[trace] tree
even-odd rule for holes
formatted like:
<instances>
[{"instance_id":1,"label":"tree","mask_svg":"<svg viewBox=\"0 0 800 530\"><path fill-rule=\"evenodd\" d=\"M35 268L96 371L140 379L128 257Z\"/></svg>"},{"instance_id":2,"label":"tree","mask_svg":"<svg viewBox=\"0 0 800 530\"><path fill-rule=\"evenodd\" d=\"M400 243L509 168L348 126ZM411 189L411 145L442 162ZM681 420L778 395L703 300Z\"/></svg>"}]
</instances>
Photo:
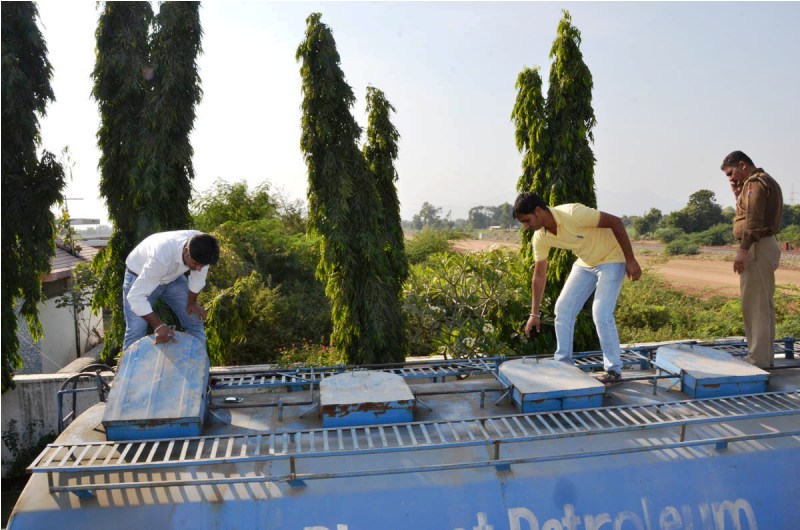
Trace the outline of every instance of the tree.
<instances>
[{"instance_id":1,"label":"tree","mask_svg":"<svg viewBox=\"0 0 800 530\"><path fill-rule=\"evenodd\" d=\"M594 157L590 144L593 140L592 130L596 122L591 102L593 82L591 74L582 57L580 32L572 23L570 14L565 10L550 52L551 64L547 98L543 100L541 90L542 81L537 69L525 68L518 77L516 85L518 93L512 115L516 130L515 135L517 148L523 154L522 172L517 185L518 191L531 191L537 193L549 205L578 202L596 208L596 197L594 185ZM543 302L550 312L575 259L571 252L560 249L552 249L549 258L547 287ZM595 347L597 343L588 313L584 309L579 316L575 328L575 347L579 349ZM529 242L532 235L523 233L522 254L532 266L533 254Z\"/></svg>"},{"instance_id":2,"label":"tree","mask_svg":"<svg viewBox=\"0 0 800 530\"><path fill-rule=\"evenodd\" d=\"M387 288L383 280L385 271L392 269L383 248L380 201L375 180L358 145L361 130L351 113L355 98L340 67L340 59L331 30L322 22L320 13L313 13L307 19L306 37L297 49L296 58L301 64L302 90L303 94L301 146L308 169L309 228L312 234L321 236L321 256L316 275L326 283L326 293L332 304L333 331L331 337L332 345L342 351L350 363L369 363L398 361L403 359L403 353L392 344L389 320L393 314L391 307L385 303Z\"/></svg>"},{"instance_id":3,"label":"tree","mask_svg":"<svg viewBox=\"0 0 800 530\"><path fill-rule=\"evenodd\" d=\"M669 214L665 221L667 225L680 229L687 233L693 233L702 232L717 224L725 222L725 218L722 209L716 201L714 192L707 190L699 190L691 195L687 206L680 210Z\"/></svg>"},{"instance_id":4,"label":"tree","mask_svg":"<svg viewBox=\"0 0 800 530\"><path fill-rule=\"evenodd\" d=\"M643 216L634 218L633 223L633 227L639 237L645 237L649 234L653 234L659 226L663 218L663 216L660 210L652 207L649 212Z\"/></svg>"},{"instance_id":5,"label":"tree","mask_svg":"<svg viewBox=\"0 0 800 530\"><path fill-rule=\"evenodd\" d=\"M426 201L423 204L419 212L412 217L412 227L418 231L424 228L441 229L452 229L453 223L450 219L449 211L446 217L442 217L442 208L434 206Z\"/></svg>"},{"instance_id":6,"label":"tree","mask_svg":"<svg viewBox=\"0 0 800 530\"><path fill-rule=\"evenodd\" d=\"M203 193L192 201L192 224L195 228L204 232L211 232L227 221L242 222L267 218L275 216L277 209L276 200L269 194L270 188L269 183L263 183L255 187L253 191L249 191L247 183L243 181L232 184L218 179L211 189Z\"/></svg>"},{"instance_id":7,"label":"tree","mask_svg":"<svg viewBox=\"0 0 800 530\"><path fill-rule=\"evenodd\" d=\"M150 82L143 116L148 132L143 139L143 185L141 207L138 217L138 231L145 236L161 231L188 228L190 222L189 205L192 190L191 183L194 177L190 136L195 118L195 106L200 102L202 95L196 61L201 49L202 32L199 15L199 2L162 2L155 18L150 57L150 65L143 75Z\"/></svg>"},{"instance_id":8,"label":"tree","mask_svg":"<svg viewBox=\"0 0 800 530\"><path fill-rule=\"evenodd\" d=\"M64 170L52 154L46 151L39 157L37 151L40 141L38 116L45 115L46 105L55 98L50 83L52 72L48 58L46 44L36 22L38 11L33 2L3 2L2 8L2 289L2 391L14 387L13 372L22 365L17 334L18 318L16 308L20 301L19 313L24 317L32 337L38 340L43 332L38 316L38 304L44 300L40 277L50 270L50 258L54 253L55 217L49 208L61 199L65 180Z\"/></svg>"},{"instance_id":9,"label":"tree","mask_svg":"<svg viewBox=\"0 0 800 530\"><path fill-rule=\"evenodd\" d=\"M120 349L124 332L121 292L125 259L136 243L155 232L187 228L190 222L189 205L193 175L189 137L195 117L195 107L201 96L196 60L202 34L199 19L199 2L163 2L156 17L148 2L106 2L98 23L96 65L92 74L94 81L93 96L100 106L101 124L97 139L100 150L101 195L105 198L114 231L106 247L94 258L92 267L100 278L92 309L108 308L112 315L111 329L107 331L102 356L110 358Z\"/></svg>"},{"instance_id":10,"label":"tree","mask_svg":"<svg viewBox=\"0 0 800 530\"><path fill-rule=\"evenodd\" d=\"M153 14L151 6L148 2L107 2L100 16L96 33L96 61L92 76L94 80L92 95L98 103L101 121L97 135L100 152L100 194L105 200L113 231L107 245L93 259L92 268L99 280L92 305L93 310L109 309L111 313L111 326L106 331L102 354L103 359L111 359L121 349L124 332L124 316L122 308L122 284L125 268L124 261L136 243L145 236L138 228L143 189L139 162L142 154L142 137L145 126L143 113L147 81L142 74L149 68L148 47L148 33ZM150 190L159 183L149 183Z\"/></svg>"},{"instance_id":11,"label":"tree","mask_svg":"<svg viewBox=\"0 0 800 530\"><path fill-rule=\"evenodd\" d=\"M367 141L363 150L368 167L374 177L379 201L378 235L383 235L383 249L388 262L389 268L383 271L383 281L385 285L384 302L388 319L386 326L387 339L405 358L406 346L404 317L402 310L402 287L409 274L409 266L405 251L405 239L401 224L400 205L395 184L398 176L394 163L398 155L398 142L400 135L392 123L390 114L396 111L380 89L369 86L367 90L367 110L368 116Z\"/></svg>"}]
</instances>

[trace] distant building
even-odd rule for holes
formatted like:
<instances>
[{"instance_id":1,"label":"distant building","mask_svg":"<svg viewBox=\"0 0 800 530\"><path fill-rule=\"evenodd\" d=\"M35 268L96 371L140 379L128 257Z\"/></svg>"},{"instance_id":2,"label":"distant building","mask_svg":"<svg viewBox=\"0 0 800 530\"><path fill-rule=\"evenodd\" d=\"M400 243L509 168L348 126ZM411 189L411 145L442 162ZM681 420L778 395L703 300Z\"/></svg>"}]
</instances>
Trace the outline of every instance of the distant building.
<instances>
[{"instance_id":1,"label":"distant building","mask_svg":"<svg viewBox=\"0 0 800 530\"><path fill-rule=\"evenodd\" d=\"M42 278L42 288L46 298L45 302L39 306L39 317L45 336L35 343L32 339L24 318L19 317L17 334L20 346L19 352L23 360L23 366L16 374L55 373L85 352L87 342L90 347L99 342L103 331L102 319L98 316L91 315L87 308L82 315L75 315L72 309L67 307L61 308L56 307L56 300L68 290L73 283L72 270L80 263L89 263L99 250L84 243L77 256L70 253L64 245L58 241L55 255L51 259L51 272ZM81 319L92 323L96 331L88 333L77 324Z\"/></svg>"}]
</instances>

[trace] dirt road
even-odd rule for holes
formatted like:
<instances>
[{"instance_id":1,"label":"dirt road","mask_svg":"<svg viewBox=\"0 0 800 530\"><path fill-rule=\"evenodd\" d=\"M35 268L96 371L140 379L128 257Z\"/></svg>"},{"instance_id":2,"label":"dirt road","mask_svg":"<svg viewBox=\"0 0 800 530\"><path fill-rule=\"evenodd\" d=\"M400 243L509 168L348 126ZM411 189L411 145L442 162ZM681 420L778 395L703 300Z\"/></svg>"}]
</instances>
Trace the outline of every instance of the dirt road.
<instances>
[{"instance_id":1,"label":"dirt road","mask_svg":"<svg viewBox=\"0 0 800 530\"><path fill-rule=\"evenodd\" d=\"M732 261L727 261L721 256L704 255L693 257L672 258L666 261L656 255L644 253L637 256L646 273L656 273L675 287L690 293L705 296L714 296L737 297L739 292L739 276L732 271ZM795 294L800 287L800 270L791 263L782 262L781 266L776 272L776 282L779 292L783 290L793 290ZM513 243L485 240L460 240L453 242L453 249L459 252L471 252L487 250L493 246L518 250L519 244Z\"/></svg>"}]
</instances>

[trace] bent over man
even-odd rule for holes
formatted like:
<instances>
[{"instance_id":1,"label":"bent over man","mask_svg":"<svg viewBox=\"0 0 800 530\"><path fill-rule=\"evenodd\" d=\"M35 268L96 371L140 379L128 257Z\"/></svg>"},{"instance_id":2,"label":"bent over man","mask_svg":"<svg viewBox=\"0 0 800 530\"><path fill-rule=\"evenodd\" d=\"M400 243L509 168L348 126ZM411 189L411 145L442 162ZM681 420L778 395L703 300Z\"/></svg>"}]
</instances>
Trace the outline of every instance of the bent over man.
<instances>
[{"instance_id":1,"label":"bent over man","mask_svg":"<svg viewBox=\"0 0 800 530\"><path fill-rule=\"evenodd\" d=\"M197 296L204 286L209 266L217 264L219 257L219 246L215 237L193 230L153 233L136 246L126 259L126 270L123 286L123 303L126 328L123 344L124 351L137 340L146 335L148 323L156 334L156 343L166 342L175 336L174 331L163 322L154 311L152 306L158 298L168 304L178 317L183 328L189 333L205 343L206 339L203 323L207 315L206 310L197 303Z\"/></svg>"},{"instance_id":2,"label":"bent over man","mask_svg":"<svg viewBox=\"0 0 800 530\"><path fill-rule=\"evenodd\" d=\"M553 247L571 250L578 257L555 304L555 328L557 340L556 360L572 364L574 325L578 314L591 294L595 292L592 314L603 353L606 374L602 381L608 384L617 383L621 378L621 351L614 313L621 286L626 274L635 282L641 275L641 269L634 256L629 238L621 220L617 217L577 203L548 207L538 195L527 192L519 195L514 203L513 216L528 230L533 230L534 273L532 283L532 304L530 316L525 326L525 333L528 337L533 326L540 332L540 308L545 286L549 250Z\"/></svg>"},{"instance_id":3,"label":"bent over man","mask_svg":"<svg viewBox=\"0 0 800 530\"><path fill-rule=\"evenodd\" d=\"M783 204L782 191L777 182L761 168L757 168L749 157L741 151L734 151L725 157L721 165L722 170L728 178L736 200L736 212L733 224L734 237L740 242L732 269L740 275L740 296L745 330L748 346L748 356L744 359L762 369L773 365L776 315L774 302L775 282L775 272L780 262L780 248L775 236L780 228Z\"/></svg>"}]
</instances>

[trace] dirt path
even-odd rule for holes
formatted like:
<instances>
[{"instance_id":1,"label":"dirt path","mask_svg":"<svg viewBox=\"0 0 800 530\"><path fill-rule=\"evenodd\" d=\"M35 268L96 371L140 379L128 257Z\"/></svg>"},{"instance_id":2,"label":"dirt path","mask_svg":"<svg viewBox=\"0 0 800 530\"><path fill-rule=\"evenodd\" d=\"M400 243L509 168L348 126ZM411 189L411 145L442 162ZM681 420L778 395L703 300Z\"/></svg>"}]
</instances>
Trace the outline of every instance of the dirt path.
<instances>
[{"instance_id":1,"label":"dirt path","mask_svg":"<svg viewBox=\"0 0 800 530\"><path fill-rule=\"evenodd\" d=\"M658 257L641 253L638 258L647 273L656 273L673 286L690 293L705 296L737 297L739 292L739 276L732 271L732 261L725 260L720 257L700 256L692 258L674 258L664 261ZM471 252L487 250L494 246L516 250L520 248L518 243L501 242L485 240L459 240L452 243L455 251L462 252ZM795 295L800 287L800 269L782 263L780 268L776 271L776 284L780 293L782 287L786 290L794 290Z\"/></svg>"}]
</instances>

